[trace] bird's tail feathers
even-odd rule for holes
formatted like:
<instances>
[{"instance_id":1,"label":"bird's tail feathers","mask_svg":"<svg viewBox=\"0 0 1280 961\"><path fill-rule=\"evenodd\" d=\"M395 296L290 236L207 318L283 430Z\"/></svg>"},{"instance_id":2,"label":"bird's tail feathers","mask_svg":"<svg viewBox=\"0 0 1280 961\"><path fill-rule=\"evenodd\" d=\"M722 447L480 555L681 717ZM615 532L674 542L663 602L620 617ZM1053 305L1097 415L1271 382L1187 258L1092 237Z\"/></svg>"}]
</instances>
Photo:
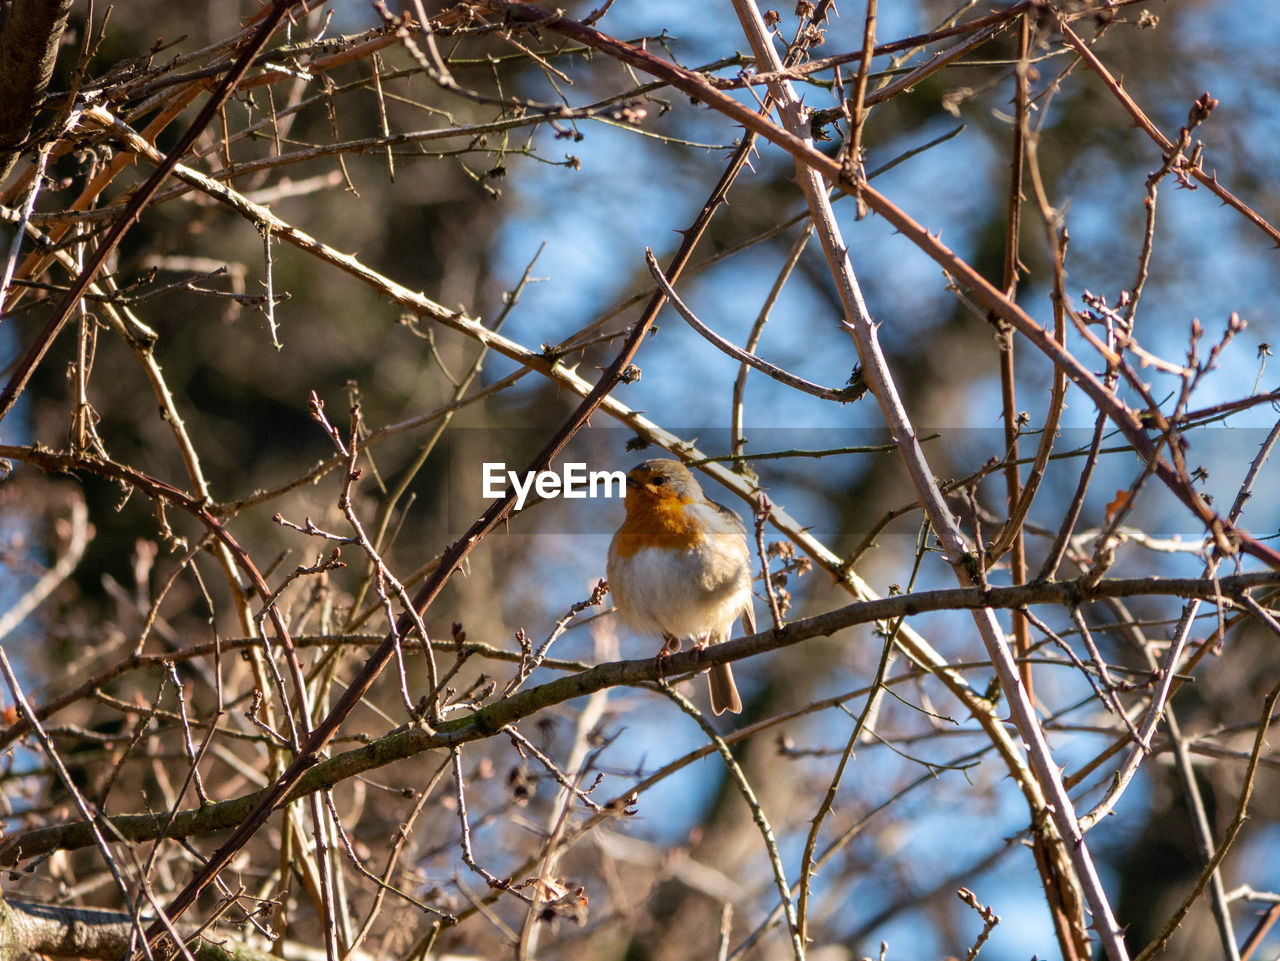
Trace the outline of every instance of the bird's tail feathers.
<instances>
[{"instance_id":1,"label":"bird's tail feathers","mask_svg":"<svg viewBox=\"0 0 1280 961\"><path fill-rule=\"evenodd\" d=\"M719 715L727 711L733 713L741 713L743 708L742 702L729 664L716 664L711 667L708 677L711 703L714 714Z\"/></svg>"}]
</instances>

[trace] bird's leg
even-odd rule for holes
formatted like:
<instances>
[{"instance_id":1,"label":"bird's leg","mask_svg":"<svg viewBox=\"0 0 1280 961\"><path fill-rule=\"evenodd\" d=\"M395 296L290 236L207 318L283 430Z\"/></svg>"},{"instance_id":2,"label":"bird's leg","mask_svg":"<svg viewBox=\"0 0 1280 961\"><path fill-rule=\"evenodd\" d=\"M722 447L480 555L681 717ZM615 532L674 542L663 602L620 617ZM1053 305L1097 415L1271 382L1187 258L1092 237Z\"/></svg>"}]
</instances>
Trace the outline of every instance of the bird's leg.
<instances>
[{"instance_id":1,"label":"bird's leg","mask_svg":"<svg viewBox=\"0 0 1280 961\"><path fill-rule=\"evenodd\" d=\"M679 651L681 644L680 639L670 634L664 632L662 636L664 640L664 646L655 659L660 676L665 676L665 662L672 654Z\"/></svg>"}]
</instances>

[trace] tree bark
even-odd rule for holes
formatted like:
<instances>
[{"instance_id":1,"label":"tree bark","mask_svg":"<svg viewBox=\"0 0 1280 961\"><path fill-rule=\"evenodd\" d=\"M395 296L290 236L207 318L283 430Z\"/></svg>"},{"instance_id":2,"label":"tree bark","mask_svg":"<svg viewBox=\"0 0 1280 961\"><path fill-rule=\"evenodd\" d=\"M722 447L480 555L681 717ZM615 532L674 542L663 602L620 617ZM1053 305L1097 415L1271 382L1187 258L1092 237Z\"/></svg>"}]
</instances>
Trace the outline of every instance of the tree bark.
<instances>
[{"instance_id":1,"label":"tree bark","mask_svg":"<svg viewBox=\"0 0 1280 961\"><path fill-rule=\"evenodd\" d=\"M34 123L37 100L51 81L58 50L73 0L14 0L0 23L0 88L6 95L0 98L0 183L5 180L16 162Z\"/></svg>"}]
</instances>

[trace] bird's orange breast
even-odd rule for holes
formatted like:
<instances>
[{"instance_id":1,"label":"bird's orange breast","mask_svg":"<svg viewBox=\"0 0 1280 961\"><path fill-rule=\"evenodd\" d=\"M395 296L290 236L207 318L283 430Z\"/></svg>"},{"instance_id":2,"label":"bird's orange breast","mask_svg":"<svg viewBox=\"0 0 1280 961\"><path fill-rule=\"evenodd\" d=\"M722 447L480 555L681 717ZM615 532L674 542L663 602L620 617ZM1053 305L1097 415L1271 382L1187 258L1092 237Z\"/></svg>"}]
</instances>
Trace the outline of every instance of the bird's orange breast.
<instances>
[{"instance_id":1,"label":"bird's orange breast","mask_svg":"<svg viewBox=\"0 0 1280 961\"><path fill-rule=\"evenodd\" d=\"M678 551L689 550L699 545L704 533L703 526L694 513L685 510L686 502L676 498L657 498L629 493L625 520L616 533L613 542L613 549L619 557L628 558L644 548L655 547Z\"/></svg>"}]
</instances>

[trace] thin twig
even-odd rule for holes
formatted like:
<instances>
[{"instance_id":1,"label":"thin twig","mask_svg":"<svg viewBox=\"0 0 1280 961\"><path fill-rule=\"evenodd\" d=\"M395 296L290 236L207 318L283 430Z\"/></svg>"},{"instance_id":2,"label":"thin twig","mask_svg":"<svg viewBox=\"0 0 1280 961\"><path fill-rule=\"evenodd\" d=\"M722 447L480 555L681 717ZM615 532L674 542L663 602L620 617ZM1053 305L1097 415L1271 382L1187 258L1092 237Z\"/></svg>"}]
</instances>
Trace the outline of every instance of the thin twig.
<instances>
[{"instance_id":1,"label":"thin twig","mask_svg":"<svg viewBox=\"0 0 1280 961\"><path fill-rule=\"evenodd\" d=\"M663 293L683 319L698 333L728 356L761 372L788 387L819 398L843 403L856 398L849 388L829 388L814 384L762 359L755 354L742 349L722 338L699 320L674 291L669 280L663 273L650 249L646 248L645 255L650 272Z\"/></svg>"},{"instance_id":2,"label":"thin twig","mask_svg":"<svg viewBox=\"0 0 1280 961\"><path fill-rule=\"evenodd\" d=\"M973 892L966 888L961 888L957 893L958 898L975 911L983 922L983 928L966 954L965 961L974 961L977 957L982 946L988 939L995 926L999 924L1000 919L991 908L980 904Z\"/></svg>"},{"instance_id":3,"label":"thin twig","mask_svg":"<svg viewBox=\"0 0 1280 961\"><path fill-rule=\"evenodd\" d=\"M40 576L32 586L15 599L0 616L0 640L8 635L51 595L55 589L69 577L79 563L92 536L93 532L88 522L87 508L82 497L76 496L70 502L70 516L66 524L66 542L52 566Z\"/></svg>"},{"instance_id":4,"label":"thin twig","mask_svg":"<svg viewBox=\"0 0 1280 961\"><path fill-rule=\"evenodd\" d=\"M698 724L721 758L731 778L748 807L765 844L780 902L790 933L792 950L796 961L804 961L805 954L804 940L800 930L795 906L790 892L774 832L749 780L738 764L728 746L693 703L662 681L663 693Z\"/></svg>"}]
</instances>

